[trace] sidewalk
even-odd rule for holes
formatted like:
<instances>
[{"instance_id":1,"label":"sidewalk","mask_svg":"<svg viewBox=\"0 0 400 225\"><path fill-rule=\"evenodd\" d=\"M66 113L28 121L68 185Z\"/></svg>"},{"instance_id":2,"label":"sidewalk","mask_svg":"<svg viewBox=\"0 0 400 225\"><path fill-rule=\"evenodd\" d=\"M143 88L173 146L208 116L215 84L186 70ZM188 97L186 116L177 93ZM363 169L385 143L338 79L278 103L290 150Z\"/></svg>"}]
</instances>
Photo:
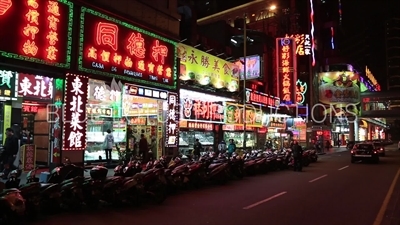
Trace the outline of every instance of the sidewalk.
<instances>
[{"instance_id":1,"label":"sidewalk","mask_svg":"<svg viewBox=\"0 0 400 225\"><path fill-rule=\"evenodd\" d=\"M348 151L346 147L334 147L330 148L327 152L327 149L324 149L322 153L317 153L320 155L331 154L335 153Z\"/></svg>"}]
</instances>

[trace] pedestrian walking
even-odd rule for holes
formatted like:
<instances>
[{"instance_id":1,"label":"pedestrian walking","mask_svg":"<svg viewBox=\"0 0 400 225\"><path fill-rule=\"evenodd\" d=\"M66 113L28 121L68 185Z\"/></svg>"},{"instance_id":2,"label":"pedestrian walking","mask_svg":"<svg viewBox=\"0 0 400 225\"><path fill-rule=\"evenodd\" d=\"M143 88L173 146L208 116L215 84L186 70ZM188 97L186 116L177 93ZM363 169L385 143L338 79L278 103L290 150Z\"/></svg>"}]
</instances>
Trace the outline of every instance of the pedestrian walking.
<instances>
[{"instance_id":1,"label":"pedestrian walking","mask_svg":"<svg viewBox=\"0 0 400 225\"><path fill-rule=\"evenodd\" d=\"M112 160L112 149L114 145L114 137L112 133L111 129L107 129L107 133L105 137L104 143L103 143L106 156L106 160L107 164L111 164Z\"/></svg>"},{"instance_id":2,"label":"pedestrian walking","mask_svg":"<svg viewBox=\"0 0 400 225\"><path fill-rule=\"evenodd\" d=\"M200 144L199 139L196 139L193 147L194 151L193 152L194 157L196 160L200 158L200 154L203 149L203 147L201 143Z\"/></svg>"},{"instance_id":3,"label":"pedestrian walking","mask_svg":"<svg viewBox=\"0 0 400 225\"><path fill-rule=\"evenodd\" d=\"M301 146L299 145L297 141L295 141L293 142L292 151L294 162L294 171L298 171L301 172L302 170L302 160L303 150Z\"/></svg>"},{"instance_id":4,"label":"pedestrian walking","mask_svg":"<svg viewBox=\"0 0 400 225\"><path fill-rule=\"evenodd\" d=\"M19 142L18 138L14 135L14 130L11 128L7 128L6 131L6 139L4 145L4 149L1 156L1 160L3 164L3 168L2 177L7 177L9 172L15 169L15 167L14 162L19 152Z\"/></svg>"}]
</instances>

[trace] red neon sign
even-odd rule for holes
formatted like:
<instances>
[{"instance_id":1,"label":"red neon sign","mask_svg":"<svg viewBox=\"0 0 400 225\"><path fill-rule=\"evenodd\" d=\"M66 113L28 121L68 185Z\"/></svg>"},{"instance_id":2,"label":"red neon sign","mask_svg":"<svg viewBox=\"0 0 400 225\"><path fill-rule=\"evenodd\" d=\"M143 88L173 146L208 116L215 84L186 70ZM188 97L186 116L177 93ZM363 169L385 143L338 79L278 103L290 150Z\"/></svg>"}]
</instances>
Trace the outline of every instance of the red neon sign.
<instances>
[{"instance_id":1,"label":"red neon sign","mask_svg":"<svg viewBox=\"0 0 400 225\"><path fill-rule=\"evenodd\" d=\"M23 105L22 107L22 111L25 113L37 113L39 109L39 107L34 105Z\"/></svg>"},{"instance_id":2,"label":"red neon sign","mask_svg":"<svg viewBox=\"0 0 400 225\"><path fill-rule=\"evenodd\" d=\"M246 98L247 96L246 103L270 107L275 107L279 106L279 99L275 97L262 93L257 92L253 90L247 89Z\"/></svg>"},{"instance_id":3,"label":"red neon sign","mask_svg":"<svg viewBox=\"0 0 400 225\"><path fill-rule=\"evenodd\" d=\"M17 1L5 0L0 0L0 27L8 32L1 32L0 37L1 41L0 46L0 51L4 57L11 57L12 53L14 58L44 64L54 65L60 67L69 67L69 56L71 48L71 41L69 37L72 33L72 18L70 15L73 5L66 1L60 2L56 0L42 1L44 0L21 0Z\"/></svg>"},{"instance_id":4,"label":"red neon sign","mask_svg":"<svg viewBox=\"0 0 400 225\"><path fill-rule=\"evenodd\" d=\"M215 102L209 101L193 100L188 98L180 99L182 110L182 119L186 120L199 121L203 121L217 123L224 123L224 106L223 102Z\"/></svg>"},{"instance_id":5,"label":"red neon sign","mask_svg":"<svg viewBox=\"0 0 400 225\"><path fill-rule=\"evenodd\" d=\"M133 78L140 83L151 82L169 86L174 85L173 69L175 61L175 55L174 57L175 48L174 44L163 38L157 38L150 34L132 26L128 27L118 22L110 22L106 16L89 9L83 8L82 13L85 22L81 24L82 31L81 36L82 44L81 53L82 59L79 66L82 71L112 75L121 75Z\"/></svg>"},{"instance_id":6,"label":"red neon sign","mask_svg":"<svg viewBox=\"0 0 400 225\"><path fill-rule=\"evenodd\" d=\"M276 38L276 47L277 51L276 52L277 56L276 59L277 63L277 67L278 85L277 83L280 98L282 103L287 104L296 104L296 87L295 83L297 78L296 69L296 65L295 40L292 38Z\"/></svg>"}]
</instances>

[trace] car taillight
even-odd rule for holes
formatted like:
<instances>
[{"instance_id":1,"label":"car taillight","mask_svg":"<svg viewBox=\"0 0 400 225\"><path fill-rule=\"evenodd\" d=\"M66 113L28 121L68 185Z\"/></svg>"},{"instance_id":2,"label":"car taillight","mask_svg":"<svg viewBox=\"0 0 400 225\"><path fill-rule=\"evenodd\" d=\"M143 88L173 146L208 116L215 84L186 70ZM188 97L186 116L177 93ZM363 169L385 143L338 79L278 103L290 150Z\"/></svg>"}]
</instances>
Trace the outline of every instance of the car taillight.
<instances>
[{"instance_id":1,"label":"car taillight","mask_svg":"<svg viewBox=\"0 0 400 225\"><path fill-rule=\"evenodd\" d=\"M377 154L377 151L374 151L374 154Z\"/></svg>"},{"instance_id":2,"label":"car taillight","mask_svg":"<svg viewBox=\"0 0 400 225\"><path fill-rule=\"evenodd\" d=\"M383 151L383 148L380 148L381 151Z\"/></svg>"},{"instance_id":3,"label":"car taillight","mask_svg":"<svg viewBox=\"0 0 400 225\"><path fill-rule=\"evenodd\" d=\"M354 154L355 153L354 150L351 150L351 154Z\"/></svg>"}]
</instances>

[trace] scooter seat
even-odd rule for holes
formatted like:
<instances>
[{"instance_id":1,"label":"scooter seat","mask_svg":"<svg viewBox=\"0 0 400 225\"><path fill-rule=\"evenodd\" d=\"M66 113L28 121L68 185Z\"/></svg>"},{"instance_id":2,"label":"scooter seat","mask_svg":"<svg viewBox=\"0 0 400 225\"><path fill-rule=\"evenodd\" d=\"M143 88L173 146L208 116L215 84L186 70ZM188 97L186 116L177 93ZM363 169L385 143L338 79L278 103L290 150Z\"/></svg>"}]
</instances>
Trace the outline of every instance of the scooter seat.
<instances>
[{"instance_id":1,"label":"scooter seat","mask_svg":"<svg viewBox=\"0 0 400 225\"><path fill-rule=\"evenodd\" d=\"M65 184L77 182L85 180L81 177L73 177L75 178L68 179L61 182L61 185L65 185Z\"/></svg>"},{"instance_id":2,"label":"scooter seat","mask_svg":"<svg viewBox=\"0 0 400 225\"><path fill-rule=\"evenodd\" d=\"M39 192L41 188L41 183L37 182L33 182L35 183L30 183L23 185L19 188L20 191L24 193L37 192L35 191Z\"/></svg>"},{"instance_id":3,"label":"scooter seat","mask_svg":"<svg viewBox=\"0 0 400 225\"><path fill-rule=\"evenodd\" d=\"M44 189L52 185L51 183L40 183L41 189Z\"/></svg>"},{"instance_id":4,"label":"scooter seat","mask_svg":"<svg viewBox=\"0 0 400 225\"><path fill-rule=\"evenodd\" d=\"M220 165L222 164L220 163L215 163L211 164L208 168L211 170L219 166Z\"/></svg>"},{"instance_id":5,"label":"scooter seat","mask_svg":"<svg viewBox=\"0 0 400 225\"><path fill-rule=\"evenodd\" d=\"M6 189L2 190L2 193L1 191L0 195L6 195L11 193L20 192L19 190L15 188L10 188L12 189Z\"/></svg>"}]
</instances>

